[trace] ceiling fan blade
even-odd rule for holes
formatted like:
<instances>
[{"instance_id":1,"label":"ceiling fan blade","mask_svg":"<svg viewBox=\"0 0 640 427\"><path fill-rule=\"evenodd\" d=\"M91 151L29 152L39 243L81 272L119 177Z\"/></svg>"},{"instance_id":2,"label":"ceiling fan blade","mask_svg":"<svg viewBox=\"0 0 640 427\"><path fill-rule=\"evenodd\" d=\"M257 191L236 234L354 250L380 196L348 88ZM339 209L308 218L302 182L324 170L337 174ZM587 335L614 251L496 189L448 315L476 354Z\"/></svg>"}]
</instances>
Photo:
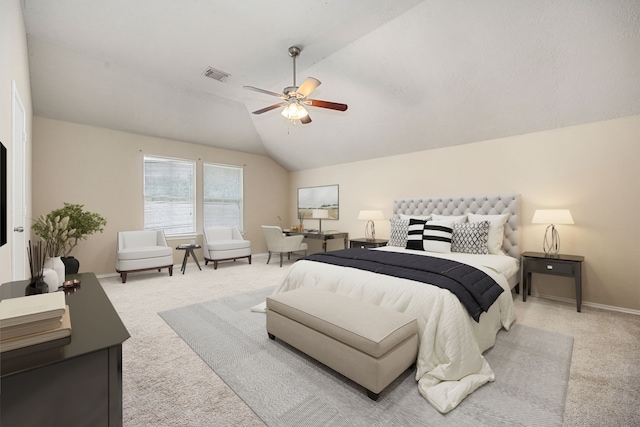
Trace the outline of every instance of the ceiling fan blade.
<instances>
[{"instance_id":1,"label":"ceiling fan blade","mask_svg":"<svg viewBox=\"0 0 640 427\"><path fill-rule=\"evenodd\" d=\"M274 104L259 110L253 111L253 114L261 114L272 110L278 108L287 104L286 102L282 102L280 103Z\"/></svg>"},{"instance_id":2,"label":"ceiling fan blade","mask_svg":"<svg viewBox=\"0 0 640 427\"><path fill-rule=\"evenodd\" d=\"M312 122L312 121L309 115L305 115L307 116L301 118L300 120L302 124L307 124Z\"/></svg>"},{"instance_id":3,"label":"ceiling fan blade","mask_svg":"<svg viewBox=\"0 0 640 427\"><path fill-rule=\"evenodd\" d=\"M303 98L305 98L313 92L321 83L320 81L312 77L308 77L298 89L297 92L298 94L302 95Z\"/></svg>"},{"instance_id":4,"label":"ceiling fan blade","mask_svg":"<svg viewBox=\"0 0 640 427\"><path fill-rule=\"evenodd\" d=\"M345 104L332 102L312 99L306 99L303 104L316 107L324 108L341 111L346 111L349 105Z\"/></svg>"},{"instance_id":5,"label":"ceiling fan blade","mask_svg":"<svg viewBox=\"0 0 640 427\"><path fill-rule=\"evenodd\" d=\"M273 96L281 98L283 98L282 94L280 94L262 89L251 86L243 86L244 89L247 89L262 93Z\"/></svg>"}]
</instances>

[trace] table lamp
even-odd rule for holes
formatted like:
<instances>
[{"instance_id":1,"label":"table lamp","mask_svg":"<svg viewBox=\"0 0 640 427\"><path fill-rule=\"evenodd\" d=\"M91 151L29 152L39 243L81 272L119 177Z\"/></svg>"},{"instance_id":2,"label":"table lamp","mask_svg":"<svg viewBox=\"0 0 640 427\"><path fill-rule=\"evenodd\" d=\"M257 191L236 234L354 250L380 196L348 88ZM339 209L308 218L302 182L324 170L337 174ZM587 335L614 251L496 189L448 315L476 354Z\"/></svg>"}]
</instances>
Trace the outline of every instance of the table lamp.
<instances>
[{"instance_id":1,"label":"table lamp","mask_svg":"<svg viewBox=\"0 0 640 427\"><path fill-rule=\"evenodd\" d=\"M368 221L365 227L365 234L366 240L371 241L375 241L375 229L374 220L380 220L384 218L382 211L378 210L361 210L358 217L359 220L366 220Z\"/></svg>"},{"instance_id":2,"label":"table lamp","mask_svg":"<svg viewBox=\"0 0 640 427\"><path fill-rule=\"evenodd\" d=\"M557 257L559 252L560 244L559 234L555 227L558 224L575 224L569 210L536 210L532 219L532 224L548 224L545 233L543 244L543 249L547 257Z\"/></svg>"},{"instance_id":3,"label":"table lamp","mask_svg":"<svg viewBox=\"0 0 640 427\"><path fill-rule=\"evenodd\" d=\"M313 209L312 212L312 218L320 220L319 221L319 233L323 232L322 231L322 224L321 226L322 219L327 219L329 216L329 211L324 209Z\"/></svg>"}]
</instances>

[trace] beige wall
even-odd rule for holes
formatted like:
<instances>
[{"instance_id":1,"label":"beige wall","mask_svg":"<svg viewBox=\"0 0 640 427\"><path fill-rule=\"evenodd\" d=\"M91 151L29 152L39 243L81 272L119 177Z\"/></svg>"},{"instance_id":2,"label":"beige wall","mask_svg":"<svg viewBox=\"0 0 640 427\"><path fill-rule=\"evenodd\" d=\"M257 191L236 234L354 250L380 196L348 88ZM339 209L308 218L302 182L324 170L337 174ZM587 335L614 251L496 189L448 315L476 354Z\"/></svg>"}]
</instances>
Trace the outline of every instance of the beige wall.
<instances>
[{"instance_id":1,"label":"beige wall","mask_svg":"<svg viewBox=\"0 0 640 427\"><path fill-rule=\"evenodd\" d=\"M340 219L336 221L323 221L323 227L348 231L351 237L363 237L365 222L356 220L360 209L382 209L387 219L392 213L393 199L408 197L464 196L482 194L520 193L522 198L523 228L523 250L541 251L545 226L530 224L535 209L570 208L576 225L558 226L561 238L561 253L585 255L583 290L583 301L640 311L640 222L637 217L640 210L639 168L640 150L640 116L626 118L464 145L292 173L290 183L290 217L295 217L295 188L338 183L340 187ZM571 279L534 275L532 292L574 300L575 292ZM376 221L377 237L389 237L388 221ZM317 227L317 221L305 220L306 227Z\"/></svg>"},{"instance_id":2,"label":"beige wall","mask_svg":"<svg viewBox=\"0 0 640 427\"><path fill-rule=\"evenodd\" d=\"M76 247L72 253L81 263L81 270L103 274L115 272L116 231L143 229L143 158L145 154L197 160L197 188L202 188L202 163L208 162L242 166L244 170L244 218L245 238L252 241L252 253L264 253L267 249L259 226L265 224L277 224L278 216L286 219L288 198L288 172L268 157L220 149L194 144L144 136L43 118L35 116L34 120L33 189L33 218L62 206L64 202L83 204L87 210L99 213L107 219L107 226L102 234L93 235ZM202 218L197 218L198 243L202 243ZM176 264L180 264L183 251L174 251ZM172 246L189 241L192 237L169 242ZM197 212L201 211L202 201L199 195Z\"/></svg>"},{"instance_id":3,"label":"beige wall","mask_svg":"<svg viewBox=\"0 0 640 427\"><path fill-rule=\"evenodd\" d=\"M25 185L27 205L27 215L30 215L31 206L29 202L31 195L31 165L30 161L31 151L31 131L32 109L27 47L23 16L19 0L1 0L0 6L0 140L7 149L8 165L7 175L8 179L8 203L7 210L9 214L8 221L8 243L0 248L0 284L12 280L12 253L11 249L13 241L11 214L13 208L12 197L13 168L11 162L13 152L12 129L12 81L15 81L20 96L26 110L27 120L27 137L25 149L27 162L25 171L26 179ZM26 253L21 255L26 257Z\"/></svg>"}]
</instances>

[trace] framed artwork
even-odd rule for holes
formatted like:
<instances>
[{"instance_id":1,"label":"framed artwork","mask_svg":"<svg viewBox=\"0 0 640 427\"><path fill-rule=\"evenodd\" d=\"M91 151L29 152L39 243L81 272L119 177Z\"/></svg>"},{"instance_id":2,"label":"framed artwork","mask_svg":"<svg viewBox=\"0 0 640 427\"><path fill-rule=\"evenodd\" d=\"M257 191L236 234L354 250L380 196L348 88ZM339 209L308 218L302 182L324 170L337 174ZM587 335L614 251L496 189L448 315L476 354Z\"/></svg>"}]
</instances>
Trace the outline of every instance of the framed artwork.
<instances>
[{"instance_id":1,"label":"framed artwork","mask_svg":"<svg viewBox=\"0 0 640 427\"><path fill-rule=\"evenodd\" d=\"M328 210L328 218L324 219L336 220L339 219L339 186L336 184L334 185L298 188L298 202L297 206L299 219L312 219L312 210L319 209Z\"/></svg>"}]
</instances>

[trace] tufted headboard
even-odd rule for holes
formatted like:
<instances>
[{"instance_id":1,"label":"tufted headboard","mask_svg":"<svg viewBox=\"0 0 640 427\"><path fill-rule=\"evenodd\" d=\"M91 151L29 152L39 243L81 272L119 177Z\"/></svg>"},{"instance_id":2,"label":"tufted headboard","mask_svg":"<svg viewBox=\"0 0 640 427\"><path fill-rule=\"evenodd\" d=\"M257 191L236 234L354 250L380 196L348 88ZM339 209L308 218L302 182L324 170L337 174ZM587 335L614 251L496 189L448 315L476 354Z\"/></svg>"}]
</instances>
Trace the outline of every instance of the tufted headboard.
<instances>
[{"instance_id":1,"label":"tufted headboard","mask_svg":"<svg viewBox=\"0 0 640 427\"><path fill-rule=\"evenodd\" d=\"M439 214L444 215L460 215L468 213L495 215L509 213L510 215L504 228L504 239L502 248L505 253L519 260L521 252L521 227L520 194L506 194L508 195L486 196L452 197L409 199L399 199L394 201L393 212L393 217L398 218L400 214L419 215Z\"/></svg>"}]
</instances>

